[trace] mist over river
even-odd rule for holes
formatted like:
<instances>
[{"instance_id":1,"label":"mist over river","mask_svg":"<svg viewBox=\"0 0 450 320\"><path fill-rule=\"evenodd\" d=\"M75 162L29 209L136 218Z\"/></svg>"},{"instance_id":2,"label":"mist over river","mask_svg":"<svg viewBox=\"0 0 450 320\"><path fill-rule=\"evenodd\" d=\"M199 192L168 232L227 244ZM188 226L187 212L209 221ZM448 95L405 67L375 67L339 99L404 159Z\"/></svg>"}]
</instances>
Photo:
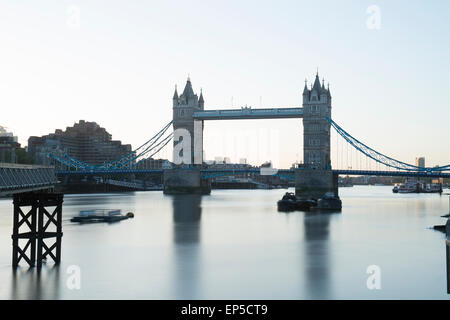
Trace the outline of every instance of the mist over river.
<instances>
[{"instance_id":1,"label":"mist over river","mask_svg":"<svg viewBox=\"0 0 450 320\"><path fill-rule=\"evenodd\" d=\"M12 199L0 199L0 299L448 299L446 273L445 234L430 229L436 224L445 224L446 219L439 217L449 212L449 196L436 194L393 194L390 186L357 186L339 189L343 205L342 213L278 212L276 203L287 190L213 190L209 196L186 195L168 196L159 191L107 194L65 195L63 217L62 261L61 266L44 265L40 273L21 262L21 266L15 273L11 266ZM132 211L136 217L116 223L76 224L68 221L83 209L121 209L123 214ZM374 265L379 267L381 289L369 290L367 284L367 268ZM80 289L72 288L73 270L79 270Z\"/></svg>"}]
</instances>

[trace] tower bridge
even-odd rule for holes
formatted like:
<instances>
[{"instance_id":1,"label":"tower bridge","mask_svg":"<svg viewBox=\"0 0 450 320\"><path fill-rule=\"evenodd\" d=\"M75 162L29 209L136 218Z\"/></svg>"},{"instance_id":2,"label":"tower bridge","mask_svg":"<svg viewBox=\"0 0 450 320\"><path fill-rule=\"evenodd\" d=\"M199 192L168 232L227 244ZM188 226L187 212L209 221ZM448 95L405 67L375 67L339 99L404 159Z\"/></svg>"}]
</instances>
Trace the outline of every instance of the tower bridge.
<instances>
[{"instance_id":1,"label":"tower bridge","mask_svg":"<svg viewBox=\"0 0 450 320\"><path fill-rule=\"evenodd\" d=\"M183 92L179 95L176 87L173 97L172 120L150 139L133 151L113 161L100 165L92 165L63 153L51 153L50 157L62 168L56 171L59 176L72 175L96 175L150 173L164 175L164 187L166 193L192 192L210 193L210 178L216 176L238 174L236 170L208 168L203 162L203 136L204 122L210 120L243 120L299 118L303 123L303 154L304 164L299 168L284 170L275 170L271 173L263 172L259 169L251 168L244 169L238 173L265 174L277 174L295 181L297 195L304 197L318 197L329 191L338 193L337 182L338 175L360 175L446 178L450 177L450 165L425 168L406 163L385 155L371 148L354 137L332 120L332 96L329 88L317 75L310 87L306 82L301 97L301 106L289 107L258 108L242 107L238 109L224 109L220 108L205 110L203 92L198 95L194 92L190 78L188 78ZM337 137L342 139L348 148L376 165L375 171L370 167L356 169L352 165L338 166L334 158L335 168L331 167L331 127L335 130ZM137 164L139 160L154 156L171 141L173 139L173 160L176 165L171 169L141 169ZM338 158L343 154L336 154Z\"/></svg>"},{"instance_id":2,"label":"tower bridge","mask_svg":"<svg viewBox=\"0 0 450 320\"><path fill-rule=\"evenodd\" d=\"M243 107L239 109L204 110L204 99L201 91L199 98L194 92L189 77L181 96L175 88L173 99L173 127L174 131L182 129L186 131L191 138L189 146L191 155L187 157L184 153L186 148L180 148L178 144L186 142L181 135L174 138L174 151L173 158L188 160L189 164L202 164L203 158L203 135L204 121L211 120L234 120L267 119L302 118L304 131L303 137L304 141L304 150L305 168L296 171L296 194L305 197L319 197L328 192L338 193L337 180L337 175L331 171L330 146L330 122L326 119L331 118L331 94L329 88L325 88L325 82L320 82L318 72L310 90L305 82L303 93L303 107L253 109L249 107ZM210 192L210 187L203 182L198 168L191 168L190 171L176 169L166 170L164 184L165 192L170 193L186 192L188 190L195 192Z\"/></svg>"}]
</instances>

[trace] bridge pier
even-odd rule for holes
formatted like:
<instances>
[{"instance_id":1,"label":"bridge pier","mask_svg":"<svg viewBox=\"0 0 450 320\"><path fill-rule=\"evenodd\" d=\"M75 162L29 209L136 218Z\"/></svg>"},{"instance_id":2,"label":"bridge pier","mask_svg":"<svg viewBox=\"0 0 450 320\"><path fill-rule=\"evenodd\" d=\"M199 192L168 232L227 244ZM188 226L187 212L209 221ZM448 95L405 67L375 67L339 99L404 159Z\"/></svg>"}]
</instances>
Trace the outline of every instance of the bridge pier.
<instances>
[{"instance_id":1,"label":"bridge pier","mask_svg":"<svg viewBox=\"0 0 450 320\"><path fill-rule=\"evenodd\" d=\"M42 192L40 193L24 193L14 194L13 232L12 237L13 246L12 255L12 265L15 269L23 258L31 268L37 264L38 268L42 266L43 261L49 256L54 260L55 264L59 264L61 259L62 221L62 212L63 194ZM54 242L49 244L44 241L54 238ZM48 207L54 207L54 210L48 210ZM26 242L22 247L21 240ZM25 207L30 209L24 212ZM24 227L29 230L23 230Z\"/></svg>"},{"instance_id":2,"label":"bridge pier","mask_svg":"<svg viewBox=\"0 0 450 320\"><path fill-rule=\"evenodd\" d=\"M325 193L329 192L333 192L338 197L338 174L334 173L330 170L325 170L304 168L300 168L295 170L295 193L298 197L307 199L312 198L318 199L322 197Z\"/></svg>"},{"instance_id":3,"label":"bridge pier","mask_svg":"<svg viewBox=\"0 0 450 320\"><path fill-rule=\"evenodd\" d=\"M210 194L211 190L211 184L209 179L205 180L201 179L201 173L199 168L177 168L171 169L164 170L164 194Z\"/></svg>"}]
</instances>

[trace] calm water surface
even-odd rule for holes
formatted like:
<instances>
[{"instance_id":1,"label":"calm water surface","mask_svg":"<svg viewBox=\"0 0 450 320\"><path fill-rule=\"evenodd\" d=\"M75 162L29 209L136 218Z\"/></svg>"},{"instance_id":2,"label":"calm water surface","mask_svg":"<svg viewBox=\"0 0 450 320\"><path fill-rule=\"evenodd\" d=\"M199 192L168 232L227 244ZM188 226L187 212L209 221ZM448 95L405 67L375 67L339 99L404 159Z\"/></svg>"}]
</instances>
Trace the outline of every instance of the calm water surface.
<instances>
[{"instance_id":1,"label":"calm water surface","mask_svg":"<svg viewBox=\"0 0 450 320\"><path fill-rule=\"evenodd\" d=\"M339 189L344 206L342 212L337 214L277 213L276 202L287 190L213 190L211 196L166 196L159 192L145 192L112 194L66 195L63 210L63 241L61 266L45 265L40 273L24 265L13 273L11 264L12 200L6 199L0 200L0 299L412 299L450 299L446 287L445 235L429 228L436 224L446 224L440 216L449 212L449 196L434 194L405 195L393 194L390 187L360 187ZM109 208L135 212L135 218L112 224L96 224L84 225L72 224L69 220L80 211L94 208ZM378 265L381 269L381 290L368 290L366 268L371 265ZM81 290L69 290L66 284L69 276L67 269L72 265L80 266L81 273Z\"/></svg>"}]
</instances>

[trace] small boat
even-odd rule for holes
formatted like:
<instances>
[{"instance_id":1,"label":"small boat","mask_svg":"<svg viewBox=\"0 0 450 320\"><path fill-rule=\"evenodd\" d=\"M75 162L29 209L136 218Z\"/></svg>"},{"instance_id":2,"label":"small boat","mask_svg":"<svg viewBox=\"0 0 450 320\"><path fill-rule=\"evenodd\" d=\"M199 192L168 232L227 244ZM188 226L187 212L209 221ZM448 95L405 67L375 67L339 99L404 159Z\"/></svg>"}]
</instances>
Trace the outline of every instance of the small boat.
<instances>
[{"instance_id":1,"label":"small boat","mask_svg":"<svg viewBox=\"0 0 450 320\"><path fill-rule=\"evenodd\" d=\"M419 182L415 181L408 181L405 183L400 185L399 190L398 188L398 193L419 193L421 189L421 186Z\"/></svg>"},{"instance_id":2,"label":"small boat","mask_svg":"<svg viewBox=\"0 0 450 320\"><path fill-rule=\"evenodd\" d=\"M442 184L430 183L432 184L425 184L424 188L422 190L423 193L443 193Z\"/></svg>"},{"instance_id":3,"label":"small boat","mask_svg":"<svg viewBox=\"0 0 450 320\"><path fill-rule=\"evenodd\" d=\"M121 214L121 210L99 209L92 210L85 210L80 212L78 216L74 217L70 220L71 222L88 223L102 222L106 222L110 223L119 221L134 217L134 214L131 212L127 213L125 216Z\"/></svg>"},{"instance_id":4,"label":"small boat","mask_svg":"<svg viewBox=\"0 0 450 320\"><path fill-rule=\"evenodd\" d=\"M341 210L342 208L342 202L338 196L337 196L332 192L327 192L322 198L318 200L317 205L317 209L322 210Z\"/></svg>"},{"instance_id":5,"label":"small boat","mask_svg":"<svg viewBox=\"0 0 450 320\"><path fill-rule=\"evenodd\" d=\"M406 183L398 185L395 185L393 189L393 193L442 193L443 189L442 188L442 184L438 183L421 183L417 181L407 181Z\"/></svg>"},{"instance_id":6,"label":"small boat","mask_svg":"<svg viewBox=\"0 0 450 320\"><path fill-rule=\"evenodd\" d=\"M277 202L278 210L281 211L306 211L310 210L310 208L316 205L316 201L314 200L310 200L300 199L296 197L294 193L290 192L287 192L283 197L282 199Z\"/></svg>"}]
</instances>

